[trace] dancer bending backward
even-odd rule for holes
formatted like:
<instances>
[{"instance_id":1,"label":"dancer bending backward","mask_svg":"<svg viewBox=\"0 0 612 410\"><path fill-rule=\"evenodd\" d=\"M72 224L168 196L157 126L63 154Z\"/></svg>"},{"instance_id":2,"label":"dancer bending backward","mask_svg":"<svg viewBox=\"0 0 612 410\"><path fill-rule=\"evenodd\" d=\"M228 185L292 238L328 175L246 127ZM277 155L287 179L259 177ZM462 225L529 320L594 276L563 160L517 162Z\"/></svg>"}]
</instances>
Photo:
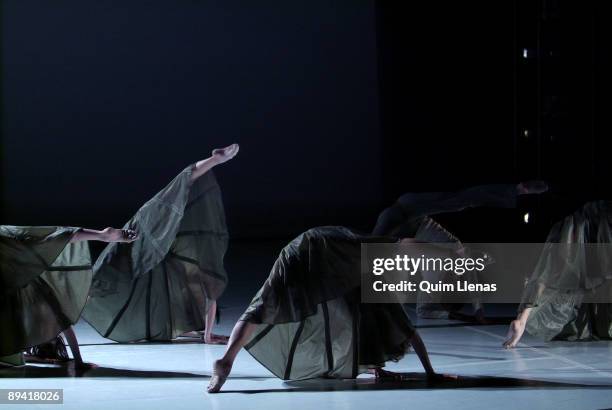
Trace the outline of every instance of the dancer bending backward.
<instances>
[{"instance_id":1,"label":"dancer bending backward","mask_svg":"<svg viewBox=\"0 0 612 410\"><path fill-rule=\"evenodd\" d=\"M38 351L38 346L43 344L54 351L49 351L49 357L56 358L59 354L52 349L60 349L64 360L68 360L64 342L60 335L62 331L70 346L77 368L86 368L90 365L83 362L76 337L71 326L77 322L85 305L92 280L91 258L87 241L99 241L115 243L130 243L137 238L136 231L107 228L101 231L70 227L23 227L1 225L0 230L0 365L24 365L23 350Z\"/></svg>"},{"instance_id":2,"label":"dancer bending backward","mask_svg":"<svg viewBox=\"0 0 612 410\"><path fill-rule=\"evenodd\" d=\"M343 227L319 227L306 231L289 243L281 252L265 282L233 329L225 354L215 363L208 391L214 393L219 391L230 373L235 358L242 347L276 376L284 380L293 380L319 377L334 378L355 378L361 373L373 373L378 378L400 378L397 374L383 370L386 361L399 361L412 346L430 379L447 377L435 373L422 340L399 303L361 304L360 256L362 243L397 243L399 238L361 235ZM426 244L418 244L411 238L404 238L405 242L436 249L423 249L423 253L453 257L456 252Z\"/></svg>"},{"instance_id":3,"label":"dancer bending backward","mask_svg":"<svg viewBox=\"0 0 612 410\"><path fill-rule=\"evenodd\" d=\"M107 246L94 265L94 283L84 313L85 319L103 336L119 342L129 342L141 340L170 340L189 332L204 330L204 342L217 344L227 343L227 337L212 334L218 300L227 285L227 277L223 264L228 238L220 189L212 172L212 168L233 158L239 151L238 145L234 144L222 149L215 149L210 157L187 167L156 195L141 207L125 227L139 231L139 239L129 244Z\"/></svg>"},{"instance_id":4,"label":"dancer bending backward","mask_svg":"<svg viewBox=\"0 0 612 410\"><path fill-rule=\"evenodd\" d=\"M455 243L460 246L460 240L430 217L437 214L456 212L471 208L482 207L515 208L518 195L531 194L538 194L546 191L549 187L542 181L528 181L517 185L505 184L486 185L473 187L457 192L442 192L408 193L404 194L391 206L386 208L379 216L372 234L399 237L413 237L420 242L437 243ZM440 318L462 319L462 315L455 317L455 311L461 308L461 304L442 304L437 301L434 296L418 293L417 313L419 317L435 319ZM472 302L476 318L484 322L483 306L476 297ZM478 278L475 272L465 278L473 283L478 283ZM439 273L424 272L425 276ZM444 278L431 278L435 281Z\"/></svg>"}]
</instances>

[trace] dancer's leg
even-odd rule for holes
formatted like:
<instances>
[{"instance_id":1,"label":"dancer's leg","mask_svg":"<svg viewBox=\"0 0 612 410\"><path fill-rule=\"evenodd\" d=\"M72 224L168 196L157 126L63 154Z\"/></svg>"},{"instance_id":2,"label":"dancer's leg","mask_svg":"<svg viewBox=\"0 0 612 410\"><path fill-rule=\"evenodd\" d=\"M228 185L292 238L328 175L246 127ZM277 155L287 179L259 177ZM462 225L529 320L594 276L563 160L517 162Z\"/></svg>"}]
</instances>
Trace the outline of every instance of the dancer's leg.
<instances>
[{"instance_id":1,"label":"dancer's leg","mask_svg":"<svg viewBox=\"0 0 612 410\"><path fill-rule=\"evenodd\" d=\"M135 241L137 239L138 235L136 231L129 229L119 229L108 227L103 230L96 230L83 228L77 231L71 238L70 242L88 241L93 240L105 242L123 242L127 243Z\"/></svg>"},{"instance_id":2,"label":"dancer's leg","mask_svg":"<svg viewBox=\"0 0 612 410\"><path fill-rule=\"evenodd\" d=\"M379 216L373 233L377 235L389 235L392 229L407 220L443 213L460 211L469 208L485 206L503 208L512 208L516 206L516 197L519 195L543 193L549 188L543 181L526 181L517 185L505 184L484 185L472 187L456 192L440 192L408 193L401 195L394 204L383 211Z\"/></svg>"},{"instance_id":3,"label":"dancer's leg","mask_svg":"<svg viewBox=\"0 0 612 410\"><path fill-rule=\"evenodd\" d=\"M209 303L207 312L205 318L205 329L203 338L206 344L226 344L229 338L227 336L214 334L212 331L215 323L217 310L217 301L213 301Z\"/></svg>"},{"instance_id":4,"label":"dancer's leg","mask_svg":"<svg viewBox=\"0 0 612 410\"><path fill-rule=\"evenodd\" d=\"M211 157L207 158L196 163L193 171L191 177L192 182L209 171L215 166L223 163L228 161L238 154L239 148L239 144L233 144L227 147L213 150Z\"/></svg>"},{"instance_id":5,"label":"dancer's leg","mask_svg":"<svg viewBox=\"0 0 612 410\"><path fill-rule=\"evenodd\" d=\"M191 183L205 174L217 165L224 163L235 157L239 151L239 144L233 144L224 148L213 149L211 157L207 158L196 163L191 175ZM204 318L205 326L204 341L208 344L222 344L226 343L225 337L221 336L216 337L212 332L214 326L216 313L216 301L213 301L208 308L207 314Z\"/></svg>"},{"instance_id":6,"label":"dancer's leg","mask_svg":"<svg viewBox=\"0 0 612 410\"><path fill-rule=\"evenodd\" d=\"M209 393L215 393L219 391L226 380L231 371L232 366L235 359L240 350L246 343L255 330L258 325L240 320L235 325L233 329L224 355L219 360L215 361L212 374L209 385L207 389Z\"/></svg>"},{"instance_id":7,"label":"dancer's leg","mask_svg":"<svg viewBox=\"0 0 612 410\"><path fill-rule=\"evenodd\" d=\"M413 217L434 215L439 213L456 212L469 208L489 206L490 207L511 208L515 206L516 196L526 191L523 183L517 185L505 184L482 185L467 188L457 192L408 193L401 196L397 201L402 207L405 212Z\"/></svg>"}]
</instances>

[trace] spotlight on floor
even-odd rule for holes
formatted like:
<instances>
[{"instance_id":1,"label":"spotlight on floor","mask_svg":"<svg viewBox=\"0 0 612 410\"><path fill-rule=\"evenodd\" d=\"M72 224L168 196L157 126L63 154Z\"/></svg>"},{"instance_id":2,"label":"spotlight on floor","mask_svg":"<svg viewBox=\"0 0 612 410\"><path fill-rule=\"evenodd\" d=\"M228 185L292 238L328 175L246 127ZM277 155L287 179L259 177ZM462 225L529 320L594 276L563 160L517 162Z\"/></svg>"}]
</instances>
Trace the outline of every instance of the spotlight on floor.
<instances>
[{"instance_id":1,"label":"spotlight on floor","mask_svg":"<svg viewBox=\"0 0 612 410\"><path fill-rule=\"evenodd\" d=\"M523 220L525 224L528 224L529 222L530 215L528 212L523 215Z\"/></svg>"}]
</instances>

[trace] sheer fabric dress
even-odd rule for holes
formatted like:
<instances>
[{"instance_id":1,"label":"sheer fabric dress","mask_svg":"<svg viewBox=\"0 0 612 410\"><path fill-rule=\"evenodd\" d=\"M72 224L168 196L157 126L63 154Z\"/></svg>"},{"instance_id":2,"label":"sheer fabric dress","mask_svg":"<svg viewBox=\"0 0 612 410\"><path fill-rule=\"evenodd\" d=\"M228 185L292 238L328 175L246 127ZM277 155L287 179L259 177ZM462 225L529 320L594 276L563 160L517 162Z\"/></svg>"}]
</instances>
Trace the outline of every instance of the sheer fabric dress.
<instances>
[{"instance_id":1,"label":"sheer fabric dress","mask_svg":"<svg viewBox=\"0 0 612 410\"><path fill-rule=\"evenodd\" d=\"M138 232L139 238L132 243L108 244L94 265L94 279L89 299L83 316L102 336L120 342L128 342L142 340L171 340L185 332L204 329L203 318L211 301L217 301L229 281L222 262L229 242L220 188L212 171L191 182L192 165L184 170L162 190L140 208L125 226Z\"/></svg>"}]
</instances>

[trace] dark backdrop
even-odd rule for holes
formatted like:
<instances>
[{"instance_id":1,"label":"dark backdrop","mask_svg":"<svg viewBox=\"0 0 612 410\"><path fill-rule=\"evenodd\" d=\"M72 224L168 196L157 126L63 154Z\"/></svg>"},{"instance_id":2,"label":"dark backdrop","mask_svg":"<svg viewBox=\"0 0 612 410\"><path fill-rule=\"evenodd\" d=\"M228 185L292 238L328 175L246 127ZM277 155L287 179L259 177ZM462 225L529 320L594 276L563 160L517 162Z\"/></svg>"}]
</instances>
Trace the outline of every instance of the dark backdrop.
<instances>
[{"instance_id":1,"label":"dark backdrop","mask_svg":"<svg viewBox=\"0 0 612 410\"><path fill-rule=\"evenodd\" d=\"M506 1L381 1L367 0L253 1L157 0L143 1L5 0L3 4L3 133L2 140L3 224L120 225L183 166L208 154L212 147L236 141L243 146L238 158L218 171L233 237L287 237L314 225L343 224L369 230L379 210L404 191L451 190L474 184L542 178L552 181L555 194L523 204L517 212L485 211L465 214L456 226L466 240L539 240L553 221L577 203L587 199L610 196L609 138L610 44L606 13L597 1L512 0ZM519 220L527 210L535 223L525 227Z\"/></svg>"},{"instance_id":2,"label":"dark backdrop","mask_svg":"<svg viewBox=\"0 0 612 410\"><path fill-rule=\"evenodd\" d=\"M238 141L243 149L237 159L217 172L222 185L230 227L235 236L291 235L307 226L324 223L372 225L361 216L371 216L381 203L381 146L378 107L375 17L373 1L252 1L140 0L128 1L58 0L10 0L2 2L3 104L3 224L104 226L122 224L136 209L186 165L208 155L213 147Z\"/></svg>"}]
</instances>

